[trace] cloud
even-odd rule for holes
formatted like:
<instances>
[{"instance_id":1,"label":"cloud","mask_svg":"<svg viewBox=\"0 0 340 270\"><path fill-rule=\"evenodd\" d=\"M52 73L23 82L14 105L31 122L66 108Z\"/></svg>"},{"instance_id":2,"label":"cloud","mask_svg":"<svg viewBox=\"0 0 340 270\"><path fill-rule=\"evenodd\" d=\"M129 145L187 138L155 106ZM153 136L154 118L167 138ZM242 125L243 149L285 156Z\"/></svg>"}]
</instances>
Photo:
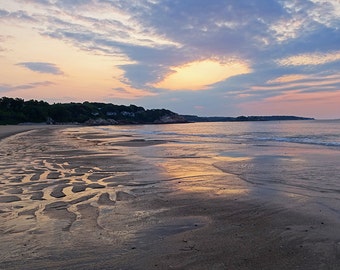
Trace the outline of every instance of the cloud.
<instances>
[{"instance_id":1,"label":"cloud","mask_svg":"<svg viewBox=\"0 0 340 270\"><path fill-rule=\"evenodd\" d=\"M1 35L0 33L0 43L4 43L4 44L8 41L13 39L13 36L9 35Z\"/></svg>"},{"instance_id":2,"label":"cloud","mask_svg":"<svg viewBox=\"0 0 340 270\"><path fill-rule=\"evenodd\" d=\"M276 63L282 66L296 66L317 65L321 65L332 62L339 61L340 59L340 51L333 51L335 52L319 53L308 53L291 56L289 57L276 60Z\"/></svg>"},{"instance_id":3,"label":"cloud","mask_svg":"<svg viewBox=\"0 0 340 270\"><path fill-rule=\"evenodd\" d=\"M236 91L227 95L228 99L239 98L246 98L247 102L239 107L245 109L246 105L250 105L247 110L251 109L257 111L256 106L261 106L264 108L270 108L275 112L275 106L269 106L269 103L275 103L279 102L282 106L282 111L286 108L282 105L285 101L290 102L303 102L300 104L301 110L305 105L302 99L310 100L319 98L320 100L319 107L323 100L330 102L332 97L340 97L340 73L335 72L335 73L303 74L289 74L270 79L261 85L252 85L247 89L240 91ZM289 111L289 106L285 110Z\"/></svg>"},{"instance_id":4,"label":"cloud","mask_svg":"<svg viewBox=\"0 0 340 270\"><path fill-rule=\"evenodd\" d=\"M340 93L339 91L335 92L332 91L320 93L315 92L309 93L307 93L296 90L291 92L286 93L273 97L266 98L265 101L270 102L275 102L279 101L284 103L288 103L294 101L307 102L310 100L320 101L323 100L329 100L333 98L340 100Z\"/></svg>"},{"instance_id":5,"label":"cloud","mask_svg":"<svg viewBox=\"0 0 340 270\"><path fill-rule=\"evenodd\" d=\"M340 92L307 93L303 93L298 91L288 93L284 93L278 96L256 101L245 102L239 105L239 108L246 114L265 114L269 115L278 114L285 114L296 115L328 119L340 116L339 115Z\"/></svg>"},{"instance_id":6,"label":"cloud","mask_svg":"<svg viewBox=\"0 0 340 270\"><path fill-rule=\"evenodd\" d=\"M186 1L164 1L161 5L152 6L147 10L137 13L136 18L140 21L143 19L144 24L157 29L171 39L182 44L182 50L178 53L183 54L193 53L207 59L212 56L212 50L216 56L222 56L234 54L238 56L244 55L246 51L250 52L249 48L260 48L268 35L266 31L268 25L269 25L281 15L283 11L278 3L274 1L268 1L264 4L257 1L228 1L216 0L207 2L201 1L198 5L197 1L190 0Z\"/></svg>"},{"instance_id":7,"label":"cloud","mask_svg":"<svg viewBox=\"0 0 340 270\"><path fill-rule=\"evenodd\" d=\"M156 96L157 94L150 92L146 90L138 89L130 87L126 85L125 87L120 87L112 88L112 92L108 95L109 98L122 99L136 99L144 97Z\"/></svg>"},{"instance_id":8,"label":"cloud","mask_svg":"<svg viewBox=\"0 0 340 270\"><path fill-rule=\"evenodd\" d=\"M277 44L277 39L289 40L299 38L304 24L305 13L299 11L299 7L296 3L289 5L285 2L271 1L264 3L255 0L227 2L223 0L215 0L208 2L194 0L180 1L151 1L145 0L141 1L105 0L101 1L85 0L70 1L62 0L49 1L45 0L36 1L26 0L22 2L34 4L42 7L36 9L37 16L43 23L43 27L38 28L41 34L55 39L62 40L85 51L119 58L129 65L120 65L128 79L134 87L144 87L172 72L173 67L178 67L188 63L195 62L205 59L215 58L220 61L227 57L247 58L251 60L259 59L263 50ZM140 75L136 76L140 70L144 78ZM303 4L307 7L312 4ZM46 10L52 11L47 14ZM310 26L309 22L306 27Z\"/></svg>"},{"instance_id":9,"label":"cloud","mask_svg":"<svg viewBox=\"0 0 340 270\"><path fill-rule=\"evenodd\" d=\"M10 65L21 61L18 65L36 72L48 74L62 74L60 67L66 65L50 58L41 58L49 53L47 48L42 52L38 50L30 50L31 59L39 59L41 66L31 65L36 62L24 62L25 44L18 42L28 36L33 38L26 40L32 44L46 41L49 45L58 44L58 48L69 48L70 56L91 55L91 58L83 57L84 65L100 67L91 69L91 76L87 76L72 65L68 65L69 82L73 90L77 83L72 80L82 74L89 93L100 84L106 91L110 91L113 98L126 99L139 98L141 102L149 102L149 106L163 102L164 107L171 99L178 98L178 102L172 103L186 111L198 104L204 104L207 113L221 107L223 114L242 100L263 100L298 90L302 93L323 92L335 92L339 87L337 74L328 75L339 69L340 19L340 4L338 0L296 0L292 1L272 0L227 1L223 0L200 1L194 0L177 1L171 0L141 0L137 1L115 0L13 0L0 7L0 22L3 36L9 33L14 36L14 40L1 42L0 48L9 50L0 53ZM97 76L101 71L105 71L105 84L99 81ZM175 89L188 90L210 90L197 93L191 91L170 91ZM227 65L224 59L239 59Z\"/></svg>"},{"instance_id":10,"label":"cloud","mask_svg":"<svg viewBox=\"0 0 340 270\"><path fill-rule=\"evenodd\" d=\"M18 90L27 90L32 89L43 86L50 86L55 85L55 83L48 81L43 81L41 82L36 82L19 85L18 85L0 84L0 92L8 92Z\"/></svg>"},{"instance_id":11,"label":"cloud","mask_svg":"<svg viewBox=\"0 0 340 270\"><path fill-rule=\"evenodd\" d=\"M291 82L298 81L302 80L307 79L310 77L304 74L290 74L288 75L284 75L268 81L267 83L270 84L286 83Z\"/></svg>"},{"instance_id":12,"label":"cloud","mask_svg":"<svg viewBox=\"0 0 340 270\"><path fill-rule=\"evenodd\" d=\"M337 0L312 0L310 1L314 4L314 8L308 12L308 15L314 19L317 22L326 26L330 28L334 28L332 27L338 28L340 19L340 2Z\"/></svg>"},{"instance_id":13,"label":"cloud","mask_svg":"<svg viewBox=\"0 0 340 270\"><path fill-rule=\"evenodd\" d=\"M26 22L37 22L37 19L30 15L26 12L22 10L17 10L19 11L12 12L2 9L0 9L0 21L3 20L7 22L10 20L14 20Z\"/></svg>"},{"instance_id":14,"label":"cloud","mask_svg":"<svg viewBox=\"0 0 340 270\"><path fill-rule=\"evenodd\" d=\"M340 101L340 72L323 71L318 73L295 73L285 74L283 73L291 70L284 69L279 71L275 76L276 69L272 75L266 71L261 74L258 70L248 76L247 84L241 84L232 88L228 87L224 95L224 100L229 106L234 105L240 113L247 114L285 114L308 115L316 117L331 117L331 115L338 115L335 103L336 100ZM260 77L267 78L261 82ZM326 105L324 106L321 104L331 104L331 106ZM257 79L248 80L255 77Z\"/></svg>"},{"instance_id":15,"label":"cloud","mask_svg":"<svg viewBox=\"0 0 340 270\"><path fill-rule=\"evenodd\" d=\"M43 33L50 35L68 39L78 45L82 34L86 35L86 41L103 40L109 42L116 47L121 44L132 44L136 46L142 46L154 48L163 47L179 46L181 45L167 38L163 35L156 32L154 28L144 26L144 24L136 20L132 15L121 9L118 5L113 2L107 3L104 1L100 2L94 1L84 1L57 1L52 7L59 9L63 12L58 13L58 17L49 16L49 20L55 24L49 24L47 30Z\"/></svg>"},{"instance_id":16,"label":"cloud","mask_svg":"<svg viewBox=\"0 0 340 270\"><path fill-rule=\"evenodd\" d=\"M43 23L43 27L38 28L41 34L55 39L62 40L83 50L116 57L120 57L130 62L130 66L124 66L128 78L134 86L138 86L141 80L136 81L129 70L133 69L132 65L146 66L150 73L149 77L153 80L160 77L169 72L171 67L182 65L186 63L214 57L222 61L226 57L235 57L251 52L250 47L261 47L267 35L265 26L275 20L282 12L280 5L274 1L265 4L260 4L256 1L227 3L221 0L215 0L211 2L199 2L190 0L185 2L179 1L120 1L29 1L24 2L43 6L35 12L39 13L38 17ZM46 14L45 9L54 11Z\"/></svg>"},{"instance_id":17,"label":"cloud","mask_svg":"<svg viewBox=\"0 0 340 270\"><path fill-rule=\"evenodd\" d=\"M269 28L271 32L272 31L275 38L279 43L281 43L290 39L294 39L298 37L302 31L306 23L305 18L296 18L286 19L286 18L278 21Z\"/></svg>"},{"instance_id":18,"label":"cloud","mask_svg":"<svg viewBox=\"0 0 340 270\"><path fill-rule=\"evenodd\" d=\"M243 74L251 73L251 68L247 62L239 60L233 60L224 63L212 60L208 60L191 62L181 66L171 68L172 72L166 76L163 80L153 85L153 87L166 89L173 90L203 90L207 89L211 85L225 80L231 77Z\"/></svg>"},{"instance_id":19,"label":"cloud","mask_svg":"<svg viewBox=\"0 0 340 270\"><path fill-rule=\"evenodd\" d=\"M285 42L302 37L306 37L316 31L320 31L324 27L331 29L338 29L340 19L340 5L338 0L313 0L309 1L280 1L281 4L286 13L283 17L279 18L276 22L269 26L269 29L276 41L279 43Z\"/></svg>"},{"instance_id":20,"label":"cloud","mask_svg":"<svg viewBox=\"0 0 340 270\"><path fill-rule=\"evenodd\" d=\"M64 74L55 64L43 62L21 62L23 63L18 63L15 65L21 66L35 72L52 74L56 75L60 75Z\"/></svg>"}]
</instances>

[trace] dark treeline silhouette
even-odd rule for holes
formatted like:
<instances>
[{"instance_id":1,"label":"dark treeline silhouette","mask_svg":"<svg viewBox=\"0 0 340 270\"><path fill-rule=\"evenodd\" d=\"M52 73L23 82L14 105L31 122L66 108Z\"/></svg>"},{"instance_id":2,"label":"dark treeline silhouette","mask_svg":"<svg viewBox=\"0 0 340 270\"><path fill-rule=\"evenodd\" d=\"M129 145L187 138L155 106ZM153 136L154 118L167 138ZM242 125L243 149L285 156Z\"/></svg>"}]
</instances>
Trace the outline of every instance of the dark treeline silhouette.
<instances>
[{"instance_id":1,"label":"dark treeline silhouette","mask_svg":"<svg viewBox=\"0 0 340 270\"><path fill-rule=\"evenodd\" d=\"M153 123L163 123L186 122L186 120L175 113L165 109L155 109L149 110L133 105L128 106L122 105L116 105L108 103L87 102L79 103L58 103L52 104L42 101L33 100L25 101L19 98L14 98L2 97L0 100L0 124L36 123L41 123L45 122L51 124L75 123L96 124L130 124Z\"/></svg>"},{"instance_id":2,"label":"dark treeline silhouette","mask_svg":"<svg viewBox=\"0 0 340 270\"><path fill-rule=\"evenodd\" d=\"M109 103L88 102L78 103L58 103L50 104L44 101L30 100L26 101L20 98L14 98L2 97L0 100L0 124L38 123L59 124L71 123L75 124L100 125L123 124L149 124L174 123L197 122L221 122L262 121L285 120L311 120L314 118L310 118L291 116L250 116L228 117L201 117L193 115L179 115L169 110L163 109L155 109L147 110L142 107L134 105L124 106L126 105L116 105Z\"/></svg>"}]
</instances>

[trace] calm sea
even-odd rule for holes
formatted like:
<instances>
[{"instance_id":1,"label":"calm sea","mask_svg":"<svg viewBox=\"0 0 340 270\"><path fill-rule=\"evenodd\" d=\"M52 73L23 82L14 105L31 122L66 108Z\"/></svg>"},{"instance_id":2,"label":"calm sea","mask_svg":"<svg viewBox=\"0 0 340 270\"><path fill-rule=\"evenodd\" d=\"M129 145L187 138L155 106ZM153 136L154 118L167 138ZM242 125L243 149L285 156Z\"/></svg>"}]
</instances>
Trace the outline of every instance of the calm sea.
<instances>
[{"instance_id":1,"label":"calm sea","mask_svg":"<svg viewBox=\"0 0 340 270\"><path fill-rule=\"evenodd\" d=\"M173 165L173 170L181 170L180 165L184 168L188 163L193 171L202 171L202 164L208 162L213 166L224 173L233 175L253 187L254 191L264 194L276 194L281 193L290 196L300 196L320 199L324 198L333 200L327 206L340 216L340 209L335 205L339 205L340 195L340 120L316 120L314 121L292 121L201 123L162 125L157 125L98 127L103 131L112 134L130 134L133 139L166 141L168 143L145 147L136 148L137 154L147 159L153 159L158 162L165 162L170 159L172 164L180 164L176 167Z\"/></svg>"}]
</instances>

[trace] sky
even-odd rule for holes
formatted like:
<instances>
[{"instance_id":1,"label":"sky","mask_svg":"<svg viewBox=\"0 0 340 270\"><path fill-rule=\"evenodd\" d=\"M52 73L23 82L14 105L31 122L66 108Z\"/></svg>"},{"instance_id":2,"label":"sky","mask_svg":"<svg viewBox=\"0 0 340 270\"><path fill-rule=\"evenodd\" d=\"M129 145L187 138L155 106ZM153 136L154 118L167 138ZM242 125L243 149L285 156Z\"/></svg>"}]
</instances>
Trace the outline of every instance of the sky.
<instances>
[{"instance_id":1,"label":"sky","mask_svg":"<svg viewBox=\"0 0 340 270\"><path fill-rule=\"evenodd\" d=\"M205 116L274 115L296 115L323 119L340 118L340 0L0 0L0 96L44 100L50 103L94 101L128 105L133 104L147 108L166 108L178 113Z\"/></svg>"}]
</instances>

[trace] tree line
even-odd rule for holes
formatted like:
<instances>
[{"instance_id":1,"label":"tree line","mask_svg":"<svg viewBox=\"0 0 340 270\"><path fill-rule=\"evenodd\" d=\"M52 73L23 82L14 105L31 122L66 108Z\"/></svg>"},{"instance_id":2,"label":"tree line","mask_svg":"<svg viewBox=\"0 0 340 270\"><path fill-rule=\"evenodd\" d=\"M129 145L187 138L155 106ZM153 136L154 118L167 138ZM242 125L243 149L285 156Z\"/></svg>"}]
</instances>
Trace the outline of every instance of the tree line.
<instances>
[{"instance_id":1,"label":"tree line","mask_svg":"<svg viewBox=\"0 0 340 270\"><path fill-rule=\"evenodd\" d=\"M163 109L155 109L147 110L142 107L134 105L124 106L126 105L116 105L109 103L88 102L78 103L58 103L50 104L44 101L32 100L26 101L20 98L14 98L2 97L0 100L0 124L5 125L3 124L36 123L61 124L66 123L85 123L90 120L109 120L118 124L158 123L161 123L166 117L180 120L181 118L175 113L169 110Z\"/></svg>"}]
</instances>

